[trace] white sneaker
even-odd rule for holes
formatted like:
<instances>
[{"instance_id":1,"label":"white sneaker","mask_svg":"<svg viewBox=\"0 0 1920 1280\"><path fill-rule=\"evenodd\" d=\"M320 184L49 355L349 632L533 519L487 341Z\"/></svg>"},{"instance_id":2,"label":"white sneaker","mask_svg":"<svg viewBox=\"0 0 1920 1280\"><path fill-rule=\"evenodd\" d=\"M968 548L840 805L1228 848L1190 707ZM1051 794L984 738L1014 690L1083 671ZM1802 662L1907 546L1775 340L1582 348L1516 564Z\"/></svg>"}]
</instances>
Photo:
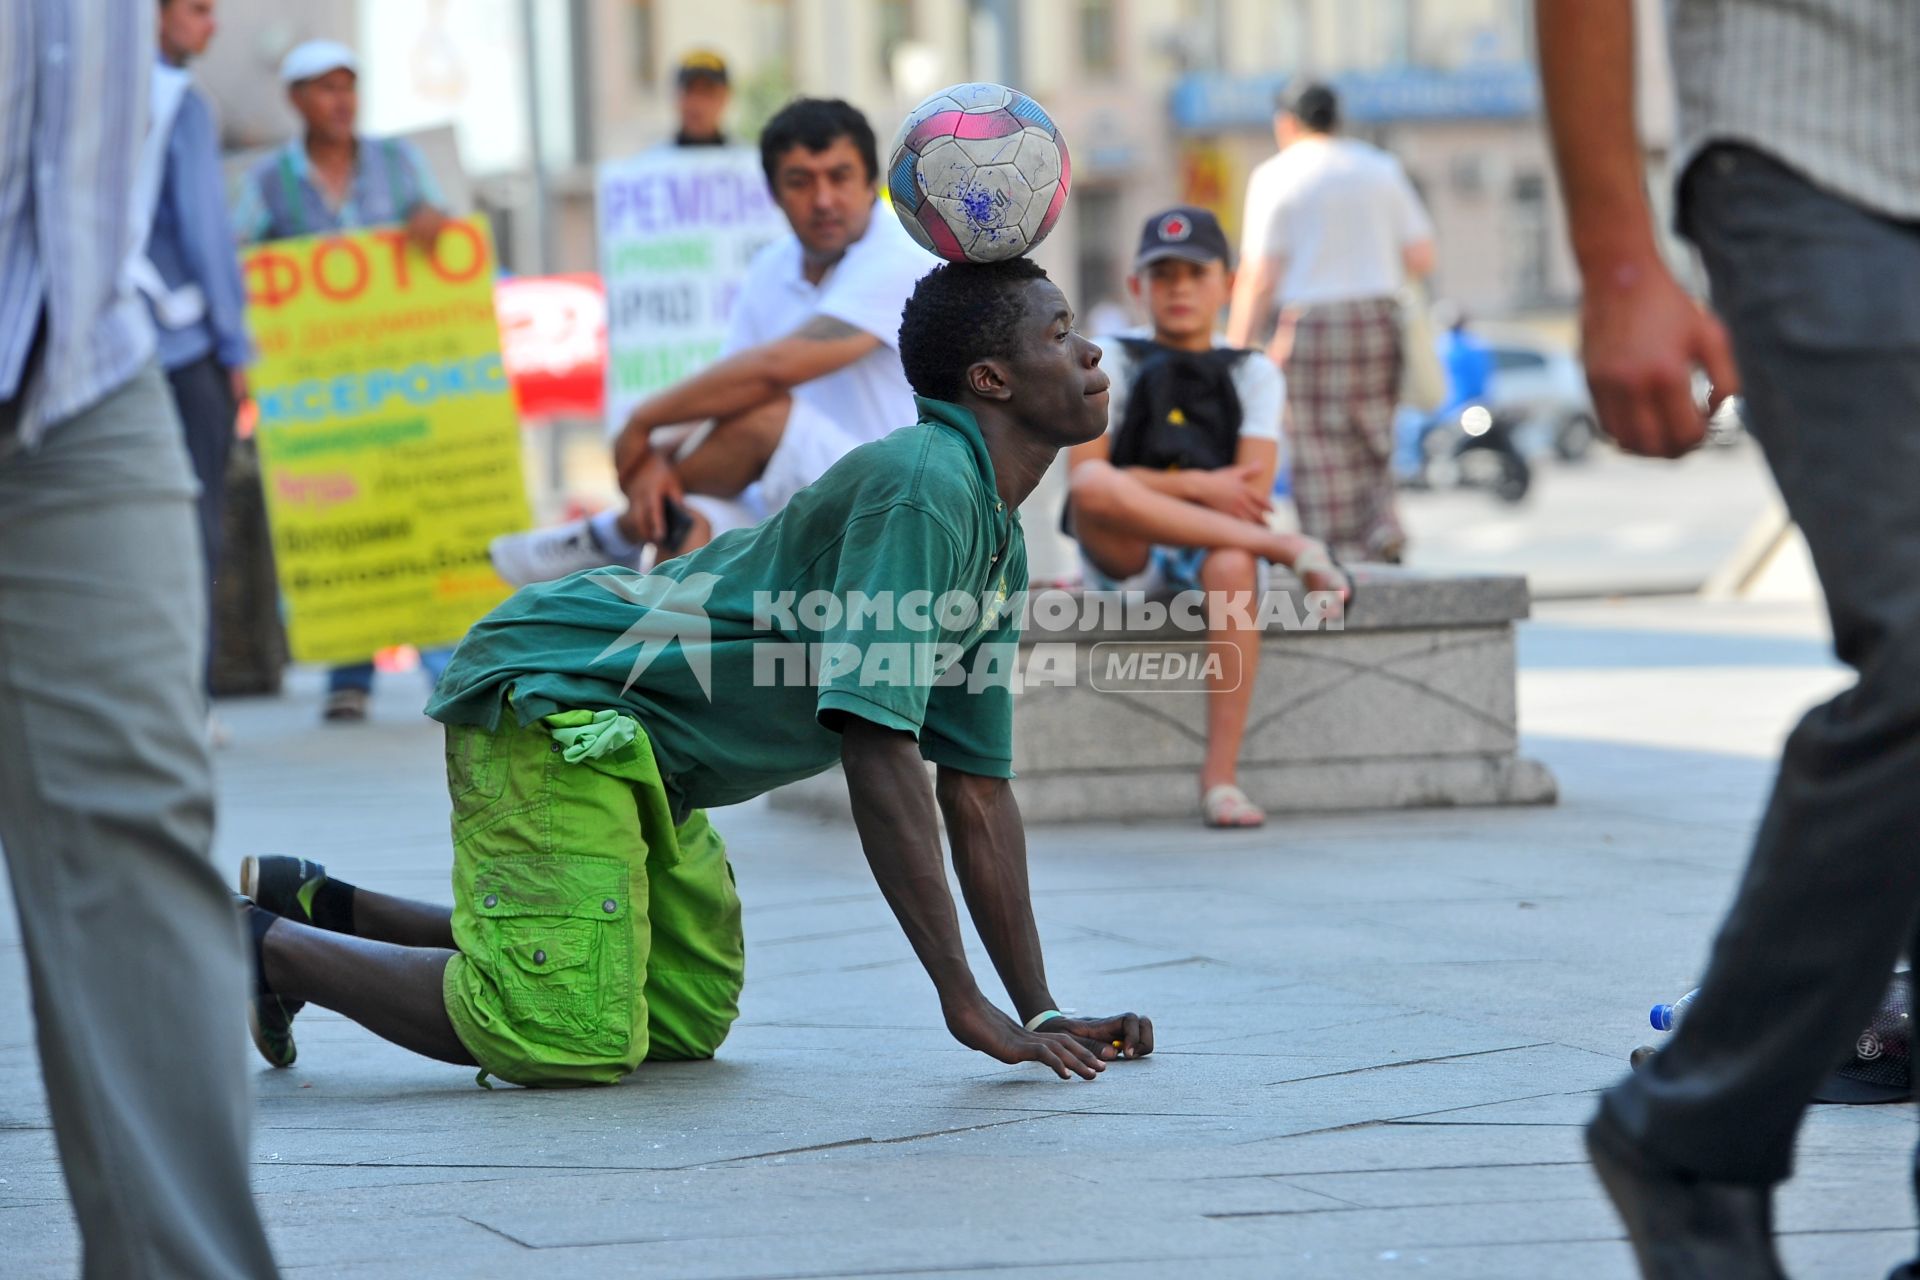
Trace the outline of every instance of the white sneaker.
<instances>
[{"instance_id":1,"label":"white sneaker","mask_svg":"<svg viewBox=\"0 0 1920 1280\"><path fill-rule=\"evenodd\" d=\"M520 586L557 579L579 571L608 566L639 567L633 558L622 559L603 549L594 539L585 518L556 526L497 537L489 545L489 555L496 572L511 585Z\"/></svg>"}]
</instances>

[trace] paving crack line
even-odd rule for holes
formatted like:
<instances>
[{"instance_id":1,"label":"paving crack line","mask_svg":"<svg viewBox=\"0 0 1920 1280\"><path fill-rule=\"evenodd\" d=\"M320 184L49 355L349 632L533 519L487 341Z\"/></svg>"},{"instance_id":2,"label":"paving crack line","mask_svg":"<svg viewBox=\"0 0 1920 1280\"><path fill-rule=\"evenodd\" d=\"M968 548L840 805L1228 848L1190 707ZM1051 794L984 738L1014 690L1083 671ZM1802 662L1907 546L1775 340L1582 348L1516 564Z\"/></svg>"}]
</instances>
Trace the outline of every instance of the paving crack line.
<instances>
[{"instance_id":1,"label":"paving crack line","mask_svg":"<svg viewBox=\"0 0 1920 1280\"><path fill-rule=\"evenodd\" d=\"M1551 1046L1555 1042L1547 1041L1510 1046L1494 1049L1376 1064L1348 1070L1301 1077L1293 1077L1267 1083L1266 1087L1307 1082L1397 1069L1414 1066L1458 1061ZM1480 1103L1475 1106L1492 1105L1488 1103ZM1442 1112L1433 1112L1424 1114L1442 1114Z\"/></svg>"},{"instance_id":2,"label":"paving crack line","mask_svg":"<svg viewBox=\"0 0 1920 1280\"><path fill-rule=\"evenodd\" d=\"M718 1168L778 1157L857 1147L903 1144L927 1139L975 1132L1013 1125L1025 1124L1075 1113L1066 1111L1050 1111L1016 1116L1008 1119L954 1128L884 1138L864 1137L765 1152L690 1165L681 1168Z\"/></svg>"}]
</instances>

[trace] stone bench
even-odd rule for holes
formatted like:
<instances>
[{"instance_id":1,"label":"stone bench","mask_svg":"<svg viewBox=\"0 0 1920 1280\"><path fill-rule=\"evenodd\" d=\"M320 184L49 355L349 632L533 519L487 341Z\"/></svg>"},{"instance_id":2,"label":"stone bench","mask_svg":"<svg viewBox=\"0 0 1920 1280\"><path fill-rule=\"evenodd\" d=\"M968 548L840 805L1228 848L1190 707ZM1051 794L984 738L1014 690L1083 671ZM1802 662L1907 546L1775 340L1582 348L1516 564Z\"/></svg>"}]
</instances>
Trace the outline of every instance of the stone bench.
<instances>
[{"instance_id":1,"label":"stone bench","mask_svg":"<svg viewBox=\"0 0 1920 1280\"><path fill-rule=\"evenodd\" d=\"M1439 576L1380 566L1356 569L1356 598L1342 630L1267 630L1239 768L1242 787L1271 813L1555 802L1558 786L1544 766L1517 756L1515 622L1530 611L1526 580L1517 576ZM1033 625L1021 647L1028 682L1015 699L1016 794L1027 821L1049 822L1198 816L1197 773L1204 754L1206 699L1195 680L1149 679L1149 666L1195 669L1208 650L1203 637L1167 624L1157 631L1046 631ZM850 817L844 778L832 771L773 793L774 807L836 818ZM1034 683L1031 662L1043 644L1055 669L1072 664L1072 680ZM1298 587L1285 571L1275 571L1273 592L1297 598ZM1163 657L1127 670L1124 654L1133 649ZM1031 617L1044 617L1051 592L1036 592ZM1297 614L1290 598L1280 615Z\"/></svg>"}]
</instances>

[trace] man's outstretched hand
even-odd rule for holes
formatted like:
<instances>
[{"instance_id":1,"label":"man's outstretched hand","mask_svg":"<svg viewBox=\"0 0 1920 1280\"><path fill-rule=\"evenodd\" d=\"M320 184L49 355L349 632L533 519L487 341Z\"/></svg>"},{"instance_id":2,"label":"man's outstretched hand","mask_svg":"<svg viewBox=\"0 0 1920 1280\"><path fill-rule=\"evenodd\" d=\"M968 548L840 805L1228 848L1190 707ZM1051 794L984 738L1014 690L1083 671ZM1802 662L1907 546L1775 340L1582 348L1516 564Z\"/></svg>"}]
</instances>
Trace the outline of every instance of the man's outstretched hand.
<instances>
[{"instance_id":1,"label":"man's outstretched hand","mask_svg":"<svg viewBox=\"0 0 1920 1280\"><path fill-rule=\"evenodd\" d=\"M1131 1015L1097 1020L1053 1019L1037 1032L1030 1032L993 1006L983 1003L947 1010L946 1018L949 1031L963 1044L1005 1063L1038 1062L1050 1067L1063 1081L1076 1075L1090 1081L1105 1069L1106 1061L1125 1052L1124 1045L1138 1046L1144 1028L1144 1047L1129 1057L1151 1051L1151 1026L1147 1020ZM1123 1038L1127 1023L1133 1024L1133 1040ZM1121 1040L1124 1048L1116 1051L1111 1041Z\"/></svg>"},{"instance_id":2,"label":"man's outstretched hand","mask_svg":"<svg viewBox=\"0 0 1920 1280\"><path fill-rule=\"evenodd\" d=\"M1153 1049L1153 1027L1150 1019L1133 1013L1127 1013L1099 1018L1086 1019L1062 1016L1041 1024L1040 1031L1046 1033L1058 1032L1077 1038L1105 1059L1121 1058L1134 1059L1150 1054Z\"/></svg>"}]
</instances>

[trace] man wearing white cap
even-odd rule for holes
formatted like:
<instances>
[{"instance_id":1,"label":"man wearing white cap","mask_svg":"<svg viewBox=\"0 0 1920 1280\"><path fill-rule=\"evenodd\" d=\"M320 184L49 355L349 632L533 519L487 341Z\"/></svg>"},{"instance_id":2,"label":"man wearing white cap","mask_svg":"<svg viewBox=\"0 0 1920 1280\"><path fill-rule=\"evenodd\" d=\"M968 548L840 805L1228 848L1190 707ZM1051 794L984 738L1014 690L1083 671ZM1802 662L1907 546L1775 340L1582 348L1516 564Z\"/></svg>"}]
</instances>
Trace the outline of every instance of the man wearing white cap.
<instances>
[{"instance_id":1,"label":"man wearing white cap","mask_svg":"<svg viewBox=\"0 0 1920 1280\"><path fill-rule=\"evenodd\" d=\"M447 220L440 191L418 150L404 139L367 139L357 135L357 62L350 48L332 40L312 40L296 46L283 60L279 75L303 124L303 134L259 162L246 178L234 216L237 234L246 243L402 222L423 248L430 249Z\"/></svg>"},{"instance_id":2,"label":"man wearing white cap","mask_svg":"<svg viewBox=\"0 0 1920 1280\"><path fill-rule=\"evenodd\" d=\"M333 40L312 40L294 47L282 62L280 76L303 123L303 133L259 162L246 177L234 215L236 234L246 243L403 223L410 238L429 253L448 219L442 195L419 151L403 138L370 139L357 135L357 64L351 49ZM370 661L332 669L324 715L330 721L365 720L374 674ZM430 674L444 663L445 653L425 655Z\"/></svg>"}]
</instances>

